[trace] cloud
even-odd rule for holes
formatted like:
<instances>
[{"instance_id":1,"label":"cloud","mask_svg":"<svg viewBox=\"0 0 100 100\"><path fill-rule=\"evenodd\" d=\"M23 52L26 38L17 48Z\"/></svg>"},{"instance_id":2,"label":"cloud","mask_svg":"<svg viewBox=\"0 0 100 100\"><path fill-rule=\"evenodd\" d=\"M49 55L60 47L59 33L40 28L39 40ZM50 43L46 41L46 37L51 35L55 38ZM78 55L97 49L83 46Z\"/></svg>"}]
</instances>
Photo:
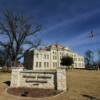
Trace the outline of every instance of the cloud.
<instances>
[{"instance_id":1,"label":"cloud","mask_svg":"<svg viewBox=\"0 0 100 100\"><path fill-rule=\"evenodd\" d=\"M82 28L80 32L79 31L80 29L77 29L77 33L76 33L73 31L74 33L71 34L78 34L76 36L72 35L75 37L69 38L68 37L68 35L61 33L61 34L65 35L65 38L67 35L66 41L68 38L68 41L66 42L64 42L62 38L58 36L60 35L57 33L53 33L56 34L58 37L55 38L60 38L60 40L62 39L62 43L67 46L72 47L74 48L84 46L85 48L85 45L95 45L100 43L100 33L99 35L100 29L99 30L98 26L94 27L95 30L93 31L97 34L96 35L93 39L89 38L89 35L91 34L89 34L91 30L87 28L86 30L83 25L83 30ZM53 31L55 32L56 29L57 31L57 32L61 32L57 30L61 29L59 28L62 28L62 31L64 26L68 27L66 26L71 26L76 28L77 27L77 22L79 25L79 23L81 24L85 22L83 21L87 21L91 19L92 22L92 18L93 18L100 13L100 9L96 9L90 12L84 13L82 15L80 14L74 18L68 19L66 19L60 23L58 23L52 26L46 30L43 31L43 33L48 35L50 32L52 35ZM76 26L74 26L75 24Z\"/></svg>"},{"instance_id":2,"label":"cloud","mask_svg":"<svg viewBox=\"0 0 100 100\"><path fill-rule=\"evenodd\" d=\"M100 13L100 9L96 9L90 12L82 13L84 14L75 15L74 18L68 19L66 19L59 23L54 24L56 25L49 26L49 28L45 30L42 31L42 33L48 33L52 31L56 30L63 27L63 26L67 26L66 27L70 25L70 26L80 21L82 22L87 20L91 18L97 14Z\"/></svg>"},{"instance_id":3,"label":"cloud","mask_svg":"<svg viewBox=\"0 0 100 100\"><path fill-rule=\"evenodd\" d=\"M88 34L91 32L87 31L81 34L76 36L77 37L73 37L73 38L68 40L65 44L71 47L75 47L73 48L87 45L94 44L94 45L100 43L100 32L99 34L100 30L99 28L95 30L97 31L94 32L94 37L92 38L88 37L92 34Z\"/></svg>"}]
</instances>

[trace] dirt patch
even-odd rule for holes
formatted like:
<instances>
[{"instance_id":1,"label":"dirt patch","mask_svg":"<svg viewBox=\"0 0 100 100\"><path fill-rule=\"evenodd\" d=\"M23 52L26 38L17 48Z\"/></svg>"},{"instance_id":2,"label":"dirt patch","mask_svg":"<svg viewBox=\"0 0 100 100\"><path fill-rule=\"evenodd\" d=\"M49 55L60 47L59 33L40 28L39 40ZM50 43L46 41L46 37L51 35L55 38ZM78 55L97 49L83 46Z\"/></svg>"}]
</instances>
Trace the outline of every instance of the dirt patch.
<instances>
[{"instance_id":1,"label":"dirt patch","mask_svg":"<svg viewBox=\"0 0 100 100\"><path fill-rule=\"evenodd\" d=\"M17 96L30 97L44 97L53 96L58 94L62 92L62 91L55 90L51 89L44 89L30 88L10 88L6 91L9 93Z\"/></svg>"}]
</instances>

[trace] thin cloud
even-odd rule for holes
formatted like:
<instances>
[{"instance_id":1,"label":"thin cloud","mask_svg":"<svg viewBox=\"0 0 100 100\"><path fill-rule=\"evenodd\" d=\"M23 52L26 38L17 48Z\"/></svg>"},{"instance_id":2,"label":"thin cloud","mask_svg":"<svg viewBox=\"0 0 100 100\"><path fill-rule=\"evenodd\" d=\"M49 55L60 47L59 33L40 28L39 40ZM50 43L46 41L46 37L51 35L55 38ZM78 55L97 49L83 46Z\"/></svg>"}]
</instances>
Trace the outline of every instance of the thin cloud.
<instances>
[{"instance_id":1,"label":"thin cloud","mask_svg":"<svg viewBox=\"0 0 100 100\"><path fill-rule=\"evenodd\" d=\"M41 32L46 33L47 33L51 31L55 30L63 26L67 26L66 27L80 21L83 21L88 19L92 16L93 16L98 13L100 12L100 9L95 9L97 10L94 10L90 12L85 13L77 16L73 16L75 17L71 19L66 19L60 23L58 23L43 31Z\"/></svg>"},{"instance_id":2,"label":"thin cloud","mask_svg":"<svg viewBox=\"0 0 100 100\"><path fill-rule=\"evenodd\" d=\"M89 34L89 32L86 32L76 36L77 37L74 37L66 42L65 44L71 47L75 47L73 48L78 47L79 47L83 45L87 45L92 44L100 43L100 36L99 32L100 30L98 28L96 32L98 34L95 34L93 38L88 37L92 34Z\"/></svg>"}]
</instances>

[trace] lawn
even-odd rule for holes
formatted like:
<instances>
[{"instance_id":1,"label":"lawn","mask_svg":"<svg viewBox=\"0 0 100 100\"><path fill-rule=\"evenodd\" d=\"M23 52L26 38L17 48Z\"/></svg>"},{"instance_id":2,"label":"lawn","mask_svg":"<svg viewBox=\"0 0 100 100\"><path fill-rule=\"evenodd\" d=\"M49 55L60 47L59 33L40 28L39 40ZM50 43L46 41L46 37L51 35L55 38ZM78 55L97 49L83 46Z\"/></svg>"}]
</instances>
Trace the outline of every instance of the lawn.
<instances>
[{"instance_id":1,"label":"lawn","mask_svg":"<svg viewBox=\"0 0 100 100\"><path fill-rule=\"evenodd\" d=\"M69 91L61 94L57 96L53 97L45 98L41 98L37 99L33 98L28 98L26 97L25 99L21 97L17 97L10 95L6 93L5 94L5 89L8 87L6 83L8 82L5 82L10 80L10 74L8 73L1 73L0 71L0 100L100 100L100 71L95 71L79 70L70 70L68 73L68 79Z\"/></svg>"}]
</instances>

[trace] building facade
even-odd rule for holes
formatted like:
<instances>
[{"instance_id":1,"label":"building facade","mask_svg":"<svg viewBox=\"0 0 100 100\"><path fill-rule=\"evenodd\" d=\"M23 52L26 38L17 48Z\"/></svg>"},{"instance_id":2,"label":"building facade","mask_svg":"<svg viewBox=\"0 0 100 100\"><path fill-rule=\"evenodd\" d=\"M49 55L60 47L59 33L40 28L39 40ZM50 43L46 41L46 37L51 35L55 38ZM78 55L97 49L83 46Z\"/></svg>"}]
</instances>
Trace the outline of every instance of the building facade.
<instances>
[{"instance_id":1,"label":"building facade","mask_svg":"<svg viewBox=\"0 0 100 100\"><path fill-rule=\"evenodd\" d=\"M37 49L26 53L24 57L24 66L29 69L36 70L55 70L59 67L64 67L60 65L61 61L61 58L64 56L71 56L73 58L74 62L75 63L71 66L69 67L74 68L85 68L85 66L84 57L79 55L78 54L73 52L73 51L68 48L65 48L64 46L57 44L53 44L43 49Z\"/></svg>"}]
</instances>

